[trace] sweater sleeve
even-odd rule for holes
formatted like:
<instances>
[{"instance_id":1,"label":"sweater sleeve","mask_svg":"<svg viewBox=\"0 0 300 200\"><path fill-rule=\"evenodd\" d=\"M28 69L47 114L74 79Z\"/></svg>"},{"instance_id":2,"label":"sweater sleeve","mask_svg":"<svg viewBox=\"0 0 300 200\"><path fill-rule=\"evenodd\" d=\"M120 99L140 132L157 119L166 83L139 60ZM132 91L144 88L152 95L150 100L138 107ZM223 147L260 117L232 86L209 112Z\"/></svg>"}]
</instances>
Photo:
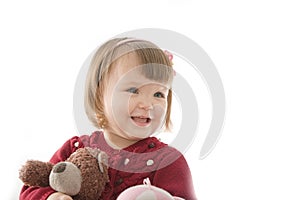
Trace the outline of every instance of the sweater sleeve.
<instances>
[{"instance_id":1,"label":"sweater sleeve","mask_svg":"<svg viewBox=\"0 0 300 200\"><path fill-rule=\"evenodd\" d=\"M169 153L167 157L165 157L161 164L162 168L157 170L154 176L153 181L153 185L161 188L169 192L171 195L183 198L189 200L197 200L195 193L191 173L187 163L184 157L181 153L175 150L171 153ZM176 158L174 162L174 158Z\"/></svg>"},{"instance_id":2,"label":"sweater sleeve","mask_svg":"<svg viewBox=\"0 0 300 200\"><path fill-rule=\"evenodd\" d=\"M51 163L55 164L61 161L63 161L67 159L77 148L80 148L84 146L79 137L75 136L65 142L61 148L57 150L50 160ZM21 190L19 198L21 200L46 200L50 194L54 193L55 192L50 186L46 187L29 187L24 185Z\"/></svg>"}]
</instances>

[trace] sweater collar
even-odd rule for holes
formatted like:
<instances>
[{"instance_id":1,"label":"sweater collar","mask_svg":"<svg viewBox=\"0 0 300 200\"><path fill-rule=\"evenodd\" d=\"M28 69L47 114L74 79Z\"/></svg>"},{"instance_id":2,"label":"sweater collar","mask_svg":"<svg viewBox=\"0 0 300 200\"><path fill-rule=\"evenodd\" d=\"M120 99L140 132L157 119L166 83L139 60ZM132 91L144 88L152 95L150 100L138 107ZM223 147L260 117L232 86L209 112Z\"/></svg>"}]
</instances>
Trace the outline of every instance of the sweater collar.
<instances>
[{"instance_id":1,"label":"sweater collar","mask_svg":"<svg viewBox=\"0 0 300 200\"><path fill-rule=\"evenodd\" d=\"M96 147L108 153L109 154L113 154L117 153L121 151L133 152L140 153L146 152L150 148L157 147L153 149L156 149L166 145L158 140L156 137L149 137L141 140L125 148L121 149L115 149L113 148L106 142L103 131L95 131L91 136L91 146Z\"/></svg>"}]
</instances>

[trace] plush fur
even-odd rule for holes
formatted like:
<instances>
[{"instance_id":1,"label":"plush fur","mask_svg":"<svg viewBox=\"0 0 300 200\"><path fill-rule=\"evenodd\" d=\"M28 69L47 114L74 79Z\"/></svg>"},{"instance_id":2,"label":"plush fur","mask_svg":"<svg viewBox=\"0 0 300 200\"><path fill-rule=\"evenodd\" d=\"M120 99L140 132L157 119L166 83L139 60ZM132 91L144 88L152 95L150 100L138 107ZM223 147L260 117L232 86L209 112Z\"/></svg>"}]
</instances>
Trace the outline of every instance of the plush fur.
<instances>
[{"instance_id":1,"label":"plush fur","mask_svg":"<svg viewBox=\"0 0 300 200\"><path fill-rule=\"evenodd\" d=\"M93 149L88 147L80 148L71 155L66 161L58 163L54 165L48 162L43 162L35 160L30 160L25 163L20 170L19 176L25 185L42 187L51 186L55 190L72 196L74 200L92 200L99 199L104 189L106 184L109 180L107 162L107 157L105 153L97 149Z\"/></svg>"}]
</instances>

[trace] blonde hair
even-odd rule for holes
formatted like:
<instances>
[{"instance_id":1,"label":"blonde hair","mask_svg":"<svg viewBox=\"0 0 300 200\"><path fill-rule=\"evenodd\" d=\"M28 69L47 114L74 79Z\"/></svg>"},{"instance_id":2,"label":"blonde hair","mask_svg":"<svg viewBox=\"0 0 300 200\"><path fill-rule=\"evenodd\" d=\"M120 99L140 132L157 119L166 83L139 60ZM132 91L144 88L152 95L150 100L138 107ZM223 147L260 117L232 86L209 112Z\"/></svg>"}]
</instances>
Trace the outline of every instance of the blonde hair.
<instances>
[{"instance_id":1,"label":"blonde hair","mask_svg":"<svg viewBox=\"0 0 300 200\"><path fill-rule=\"evenodd\" d=\"M126 54L134 52L142 64L141 72L147 79L170 83L173 81L173 73L172 64L167 55L159 48L154 44L148 41L132 38L115 38L106 42L97 49L91 61L86 79L85 92L85 99L84 101L86 114L91 122L98 128L105 128L109 125L104 114L103 92L111 71L111 67L117 59ZM170 130L171 126L170 113L171 115L172 91L170 87L167 99L167 103L168 101L166 116L164 125L166 130ZM161 65L165 66L167 67L161 67Z\"/></svg>"}]
</instances>

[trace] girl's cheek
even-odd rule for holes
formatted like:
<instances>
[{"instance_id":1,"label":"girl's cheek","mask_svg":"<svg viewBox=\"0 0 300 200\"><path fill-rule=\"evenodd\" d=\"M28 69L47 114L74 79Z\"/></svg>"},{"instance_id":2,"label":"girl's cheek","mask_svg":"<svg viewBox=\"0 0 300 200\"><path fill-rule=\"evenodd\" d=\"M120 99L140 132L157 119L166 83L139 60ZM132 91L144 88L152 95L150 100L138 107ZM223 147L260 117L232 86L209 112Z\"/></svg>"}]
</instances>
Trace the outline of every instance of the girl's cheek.
<instances>
[{"instance_id":1,"label":"girl's cheek","mask_svg":"<svg viewBox=\"0 0 300 200\"><path fill-rule=\"evenodd\" d=\"M155 117L164 119L165 114L166 116L167 106L166 108L165 104L158 104L154 106L154 112L155 110L154 114L155 112Z\"/></svg>"},{"instance_id":2,"label":"girl's cheek","mask_svg":"<svg viewBox=\"0 0 300 200\"><path fill-rule=\"evenodd\" d=\"M111 103L113 109L115 113L113 114L117 115L121 113L118 113L121 111L122 113L126 112L127 113L129 112L131 107L132 107L130 101L130 95L122 93L115 93L112 99L112 105Z\"/></svg>"}]
</instances>

